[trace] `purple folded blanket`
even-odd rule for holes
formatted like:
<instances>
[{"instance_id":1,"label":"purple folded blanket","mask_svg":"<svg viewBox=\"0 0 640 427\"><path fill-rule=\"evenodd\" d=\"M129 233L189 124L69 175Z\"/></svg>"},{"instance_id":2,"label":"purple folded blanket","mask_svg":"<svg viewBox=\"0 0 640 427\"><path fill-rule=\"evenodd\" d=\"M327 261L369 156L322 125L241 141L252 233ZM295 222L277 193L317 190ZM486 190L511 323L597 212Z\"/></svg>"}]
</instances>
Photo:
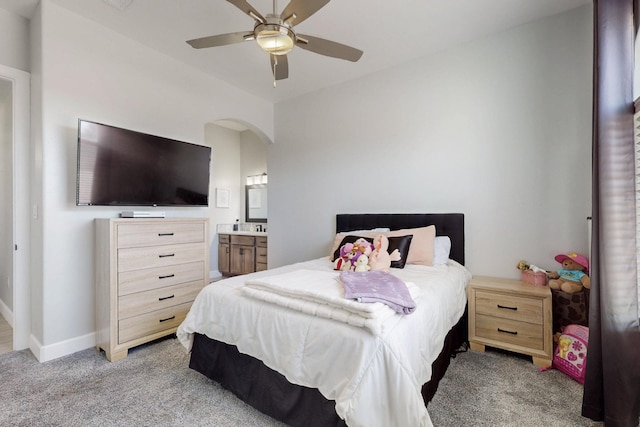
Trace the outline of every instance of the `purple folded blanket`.
<instances>
[{"instance_id":1,"label":"purple folded blanket","mask_svg":"<svg viewBox=\"0 0 640 427\"><path fill-rule=\"evenodd\" d=\"M405 283L394 275L380 270L363 272L343 271L338 278L343 283L345 290L345 298L351 299L365 303L380 302L390 307L399 314L410 314L415 310L416 306Z\"/></svg>"}]
</instances>

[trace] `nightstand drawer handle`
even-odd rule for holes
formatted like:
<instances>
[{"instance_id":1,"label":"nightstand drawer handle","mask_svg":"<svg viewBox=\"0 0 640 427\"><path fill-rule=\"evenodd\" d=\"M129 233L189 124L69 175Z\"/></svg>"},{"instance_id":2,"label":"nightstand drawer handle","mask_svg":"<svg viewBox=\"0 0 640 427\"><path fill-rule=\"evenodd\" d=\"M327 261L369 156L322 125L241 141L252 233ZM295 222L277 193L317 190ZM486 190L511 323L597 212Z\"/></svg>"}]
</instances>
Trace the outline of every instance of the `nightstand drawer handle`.
<instances>
[{"instance_id":1,"label":"nightstand drawer handle","mask_svg":"<svg viewBox=\"0 0 640 427\"><path fill-rule=\"evenodd\" d=\"M514 335L517 335L518 334L517 331L512 331L504 330L500 328L497 328L498 332L506 333Z\"/></svg>"},{"instance_id":2,"label":"nightstand drawer handle","mask_svg":"<svg viewBox=\"0 0 640 427\"><path fill-rule=\"evenodd\" d=\"M173 298L176 296L174 295L169 295L171 296L163 297L159 297L159 301L161 301Z\"/></svg>"},{"instance_id":3,"label":"nightstand drawer handle","mask_svg":"<svg viewBox=\"0 0 640 427\"><path fill-rule=\"evenodd\" d=\"M502 306L503 305L498 304L497 307L501 309L504 309L515 310L513 311L517 310L517 307Z\"/></svg>"},{"instance_id":4,"label":"nightstand drawer handle","mask_svg":"<svg viewBox=\"0 0 640 427\"><path fill-rule=\"evenodd\" d=\"M157 278L162 279L163 279L175 277L175 274L171 274L169 275L160 276Z\"/></svg>"},{"instance_id":5,"label":"nightstand drawer handle","mask_svg":"<svg viewBox=\"0 0 640 427\"><path fill-rule=\"evenodd\" d=\"M172 233L158 233L158 235L159 237L172 236L175 234L171 232Z\"/></svg>"},{"instance_id":6,"label":"nightstand drawer handle","mask_svg":"<svg viewBox=\"0 0 640 427\"><path fill-rule=\"evenodd\" d=\"M169 257L172 257L176 255L173 253L171 254L161 254L160 253L159 258Z\"/></svg>"},{"instance_id":7,"label":"nightstand drawer handle","mask_svg":"<svg viewBox=\"0 0 640 427\"><path fill-rule=\"evenodd\" d=\"M175 315L168 318L162 319L159 320L160 323L171 320L175 319Z\"/></svg>"}]
</instances>

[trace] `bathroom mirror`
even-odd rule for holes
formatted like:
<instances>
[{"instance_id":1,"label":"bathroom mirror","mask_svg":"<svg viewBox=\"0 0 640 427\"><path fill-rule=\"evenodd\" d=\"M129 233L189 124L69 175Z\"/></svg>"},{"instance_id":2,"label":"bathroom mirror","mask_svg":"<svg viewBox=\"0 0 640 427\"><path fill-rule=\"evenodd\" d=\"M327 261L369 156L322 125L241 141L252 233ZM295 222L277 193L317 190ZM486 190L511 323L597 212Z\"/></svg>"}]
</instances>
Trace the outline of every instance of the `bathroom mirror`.
<instances>
[{"instance_id":1,"label":"bathroom mirror","mask_svg":"<svg viewBox=\"0 0 640 427\"><path fill-rule=\"evenodd\" d=\"M252 222L267 223L267 184L256 184L254 185L245 185L246 198L245 205L246 212L245 221L248 222Z\"/></svg>"}]
</instances>

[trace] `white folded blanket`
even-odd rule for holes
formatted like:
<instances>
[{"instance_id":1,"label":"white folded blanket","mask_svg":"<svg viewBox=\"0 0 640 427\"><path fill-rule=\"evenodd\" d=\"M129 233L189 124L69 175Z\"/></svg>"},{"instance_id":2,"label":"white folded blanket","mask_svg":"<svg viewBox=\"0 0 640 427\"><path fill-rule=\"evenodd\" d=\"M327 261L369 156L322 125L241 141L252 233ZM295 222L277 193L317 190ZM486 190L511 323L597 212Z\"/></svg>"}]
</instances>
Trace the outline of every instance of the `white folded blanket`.
<instances>
[{"instance_id":1,"label":"white folded blanket","mask_svg":"<svg viewBox=\"0 0 640 427\"><path fill-rule=\"evenodd\" d=\"M338 280L339 272L314 270L298 270L287 273L248 280L242 290L245 295L319 317L324 317L356 326L367 328L377 336L385 332L385 320L394 317L401 317L394 310L382 303L363 303L352 300L346 299L344 287ZM407 287L415 301L419 295L419 289L412 283L407 283Z\"/></svg>"}]
</instances>

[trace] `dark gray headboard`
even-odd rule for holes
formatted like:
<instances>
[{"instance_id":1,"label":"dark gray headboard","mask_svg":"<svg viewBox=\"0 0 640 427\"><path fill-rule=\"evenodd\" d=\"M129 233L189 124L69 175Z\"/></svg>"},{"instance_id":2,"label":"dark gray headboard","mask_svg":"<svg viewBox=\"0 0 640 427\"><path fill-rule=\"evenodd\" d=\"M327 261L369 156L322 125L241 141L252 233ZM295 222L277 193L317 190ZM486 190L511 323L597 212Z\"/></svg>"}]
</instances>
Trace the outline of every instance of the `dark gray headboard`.
<instances>
[{"instance_id":1,"label":"dark gray headboard","mask_svg":"<svg viewBox=\"0 0 640 427\"><path fill-rule=\"evenodd\" d=\"M336 217L336 232L345 232L357 230L364 230L382 227L387 227L393 230L422 227L431 225L435 225L437 236L449 236L451 240L452 245L449 257L463 265L465 264L465 245L464 222L464 214L460 213L426 213L424 214L338 214Z\"/></svg>"}]
</instances>

